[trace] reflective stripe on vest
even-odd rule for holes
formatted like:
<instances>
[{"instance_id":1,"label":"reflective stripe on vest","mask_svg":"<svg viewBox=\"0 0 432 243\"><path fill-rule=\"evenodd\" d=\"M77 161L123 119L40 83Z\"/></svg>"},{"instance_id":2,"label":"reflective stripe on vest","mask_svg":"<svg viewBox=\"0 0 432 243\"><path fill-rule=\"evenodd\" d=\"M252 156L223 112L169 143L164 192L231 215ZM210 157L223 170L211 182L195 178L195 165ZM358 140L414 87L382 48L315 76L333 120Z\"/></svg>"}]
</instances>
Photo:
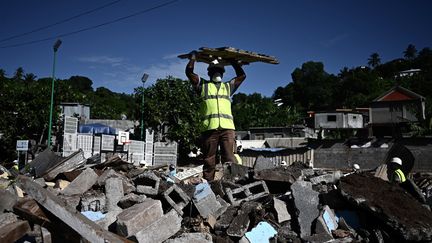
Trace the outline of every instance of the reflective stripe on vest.
<instances>
[{"instance_id":1,"label":"reflective stripe on vest","mask_svg":"<svg viewBox=\"0 0 432 243\"><path fill-rule=\"evenodd\" d=\"M243 165L241 164L243 164L242 161L241 156L240 158L239 154L234 154L234 156L236 159L237 164Z\"/></svg>"},{"instance_id":2,"label":"reflective stripe on vest","mask_svg":"<svg viewBox=\"0 0 432 243\"><path fill-rule=\"evenodd\" d=\"M230 89L230 83L220 83L219 90L216 85L216 84L212 82L204 81L202 89L201 95L204 101L203 102L201 110L201 113L203 117L203 130L212 130L221 128L224 129L235 129L231 110Z\"/></svg>"},{"instance_id":3,"label":"reflective stripe on vest","mask_svg":"<svg viewBox=\"0 0 432 243\"><path fill-rule=\"evenodd\" d=\"M394 172L398 175L398 176L400 180L401 183L406 181L406 178L402 170L398 169Z\"/></svg>"}]
</instances>

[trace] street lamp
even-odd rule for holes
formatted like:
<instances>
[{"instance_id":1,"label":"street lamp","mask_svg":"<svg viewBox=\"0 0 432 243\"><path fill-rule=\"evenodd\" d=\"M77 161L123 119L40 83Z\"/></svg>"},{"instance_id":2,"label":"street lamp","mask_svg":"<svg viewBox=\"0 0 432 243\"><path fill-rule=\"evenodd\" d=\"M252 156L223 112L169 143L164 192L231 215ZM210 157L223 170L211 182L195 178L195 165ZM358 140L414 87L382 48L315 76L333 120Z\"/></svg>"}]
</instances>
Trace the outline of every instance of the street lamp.
<instances>
[{"instance_id":1,"label":"street lamp","mask_svg":"<svg viewBox=\"0 0 432 243\"><path fill-rule=\"evenodd\" d=\"M49 149L51 146L51 138L52 120L53 110L54 92L55 73L56 54L62 42L59 38L55 43L53 47L54 52L53 61L52 83L51 92L51 97L50 110L49 117L48 136L48 140L47 145Z\"/></svg>"},{"instance_id":2,"label":"street lamp","mask_svg":"<svg viewBox=\"0 0 432 243\"><path fill-rule=\"evenodd\" d=\"M148 74L144 73L141 79L142 83L142 99L141 116L141 140L144 141L144 132L143 134L144 128L144 85L147 80L149 76Z\"/></svg>"}]
</instances>

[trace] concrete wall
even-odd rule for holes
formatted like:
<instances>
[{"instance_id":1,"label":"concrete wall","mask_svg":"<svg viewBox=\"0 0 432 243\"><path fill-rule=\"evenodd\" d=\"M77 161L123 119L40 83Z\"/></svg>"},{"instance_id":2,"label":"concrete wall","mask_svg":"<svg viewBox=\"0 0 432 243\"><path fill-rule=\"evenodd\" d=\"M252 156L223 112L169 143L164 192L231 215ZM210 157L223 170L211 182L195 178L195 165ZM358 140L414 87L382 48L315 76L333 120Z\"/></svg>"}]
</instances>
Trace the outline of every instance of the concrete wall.
<instances>
[{"instance_id":1,"label":"concrete wall","mask_svg":"<svg viewBox=\"0 0 432 243\"><path fill-rule=\"evenodd\" d=\"M250 167L254 167L255 162L259 156L264 156L262 157L268 158L276 165L280 165L282 161L286 161L288 165L290 165L295 162L302 162L308 165L313 160L314 152L313 150L305 147L301 148L293 149L287 149L280 151L275 152L267 151L256 151L248 149L239 154L242 159L243 165Z\"/></svg>"},{"instance_id":2,"label":"concrete wall","mask_svg":"<svg viewBox=\"0 0 432 243\"><path fill-rule=\"evenodd\" d=\"M361 169L373 169L379 166L386 159L386 155L389 150L388 148L347 148L319 148L315 150L314 155L313 168L332 169L351 169L354 163L360 164Z\"/></svg>"}]
</instances>

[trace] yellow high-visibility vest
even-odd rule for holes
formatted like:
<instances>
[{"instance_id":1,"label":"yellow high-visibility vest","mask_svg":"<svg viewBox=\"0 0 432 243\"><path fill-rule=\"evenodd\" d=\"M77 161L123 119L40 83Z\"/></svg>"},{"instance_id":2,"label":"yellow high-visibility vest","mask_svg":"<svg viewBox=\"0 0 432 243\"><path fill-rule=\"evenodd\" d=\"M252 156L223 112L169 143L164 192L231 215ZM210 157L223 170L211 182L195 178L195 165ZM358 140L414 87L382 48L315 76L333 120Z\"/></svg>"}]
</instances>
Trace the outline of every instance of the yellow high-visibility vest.
<instances>
[{"instance_id":1,"label":"yellow high-visibility vest","mask_svg":"<svg viewBox=\"0 0 432 243\"><path fill-rule=\"evenodd\" d=\"M203 131L221 129L235 129L233 118L231 110L231 102L230 97L231 91L229 82L224 83L220 83L219 90L214 82L204 81L202 87L201 95L203 99L203 103L201 109L201 114L203 117Z\"/></svg>"},{"instance_id":2,"label":"yellow high-visibility vest","mask_svg":"<svg viewBox=\"0 0 432 243\"><path fill-rule=\"evenodd\" d=\"M406 178L402 170L400 169L396 169L398 170L395 170L396 175L399 177L401 183L405 182L406 180Z\"/></svg>"}]
</instances>

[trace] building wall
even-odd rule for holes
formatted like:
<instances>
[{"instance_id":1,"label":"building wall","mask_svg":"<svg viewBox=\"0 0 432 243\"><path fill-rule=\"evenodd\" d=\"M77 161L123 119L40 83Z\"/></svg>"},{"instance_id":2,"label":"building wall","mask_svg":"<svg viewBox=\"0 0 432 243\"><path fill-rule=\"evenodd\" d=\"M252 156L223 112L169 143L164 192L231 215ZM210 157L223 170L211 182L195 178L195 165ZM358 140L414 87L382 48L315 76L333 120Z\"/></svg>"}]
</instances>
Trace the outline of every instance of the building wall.
<instances>
[{"instance_id":1,"label":"building wall","mask_svg":"<svg viewBox=\"0 0 432 243\"><path fill-rule=\"evenodd\" d=\"M373 124L398 123L403 122L407 122L411 121L414 122L418 121L416 114L416 110L421 113L420 106L414 101L409 101L407 102L379 102L371 104L370 115L370 123Z\"/></svg>"},{"instance_id":2,"label":"building wall","mask_svg":"<svg viewBox=\"0 0 432 243\"><path fill-rule=\"evenodd\" d=\"M315 128L317 129L322 128L326 129L347 128L363 128L363 117L361 114L353 113L347 113L335 112L333 113L319 113L315 114Z\"/></svg>"}]
</instances>

